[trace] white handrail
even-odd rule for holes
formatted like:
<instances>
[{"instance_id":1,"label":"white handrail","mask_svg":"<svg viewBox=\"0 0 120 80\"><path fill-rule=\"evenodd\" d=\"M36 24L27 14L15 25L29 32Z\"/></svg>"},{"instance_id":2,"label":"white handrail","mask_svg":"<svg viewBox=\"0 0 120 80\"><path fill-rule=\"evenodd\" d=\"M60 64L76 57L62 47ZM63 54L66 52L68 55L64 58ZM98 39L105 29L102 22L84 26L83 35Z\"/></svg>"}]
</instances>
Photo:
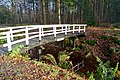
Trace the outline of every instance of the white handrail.
<instances>
[{"instance_id":1,"label":"white handrail","mask_svg":"<svg viewBox=\"0 0 120 80\"><path fill-rule=\"evenodd\" d=\"M0 39L7 39L7 43L3 44L4 47L8 46L6 47L8 47L8 51L11 51L12 49L11 45L12 46L14 44L19 43L23 41L25 41L27 46L28 44L29 46L29 41L30 39L38 37L40 42L42 40L42 36L53 35L55 39L57 37L57 33L58 34L64 33L66 36L68 32L76 33L75 32L77 31L79 34L81 31L85 32L86 30L86 26L88 25L84 24L53 24L51 25L36 25L20 26L12 27L0 28L0 35L4 35L2 36L0 36ZM19 36L23 37L22 39L14 40L15 36L16 37Z\"/></svg>"}]
</instances>

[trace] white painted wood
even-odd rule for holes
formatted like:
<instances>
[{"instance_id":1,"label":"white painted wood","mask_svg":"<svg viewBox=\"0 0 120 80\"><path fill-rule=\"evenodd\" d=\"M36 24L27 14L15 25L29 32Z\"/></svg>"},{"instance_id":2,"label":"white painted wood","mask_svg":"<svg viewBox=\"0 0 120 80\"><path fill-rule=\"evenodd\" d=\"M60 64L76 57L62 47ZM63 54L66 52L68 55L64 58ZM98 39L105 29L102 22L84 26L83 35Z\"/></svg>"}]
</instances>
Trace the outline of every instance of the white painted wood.
<instances>
[{"instance_id":1,"label":"white painted wood","mask_svg":"<svg viewBox=\"0 0 120 80\"><path fill-rule=\"evenodd\" d=\"M0 32L0 35L6 35L9 31L5 32Z\"/></svg>"},{"instance_id":2,"label":"white painted wood","mask_svg":"<svg viewBox=\"0 0 120 80\"><path fill-rule=\"evenodd\" d=\"M12 35L14 36L12 37L24 36L27 34L23 33L21 34Z\"/></svg>"},{"instance_id":3,"label":"white painted wood","mask_svg":"<svg viewBox=\"0 0 120 80\"><path fill-rule=\"evenodd\" d=\"M11 41L13 41L14 40L13 35L12 28L10 28L10 29Z\"/></svg>"},{"instance_id":4,"label":"white painted wood","mask_svg":"<svg viewBox=\"0 0 120 80\"><path fill-rule=\"evenodd\" d=\"M54 36L56 39L56 27L54 27Z\"/></svg>"},{"instance_id":5,"label":"white painted wood","mask_svg":"<svg viewBox=\"0 0 120 80\"><path fill-rule=\"evenodd\" d=\"M0 39L4 39L8 37L7 36L4 36L0 37Z\"/></svg>"},{"instance_id":6,"label":"white painted wood","mask_svg":"<svg viewBox=\"0 0 120 80\"><path fill-rule=\"evenodd\" d=\"M84 33L86 29L85 25L84 24Z\"/></svg>"},{"instance_id":7,"label":"white painted wood","mask_svg":"<svg viewBox=\"0 0 120 80\"><path fill-rule=\"evenodd\" d=\"M33 30L40 29L38 27L36 28L32 27L28 27L28 30Z\"/></svg>"},{"instance_id":8,"label":"white painted wood","mask_svg":"<svg viewBox=\"0 0 120 80\"><path fill-rule=\"evenodd\" d=\"M80 27L82 26L79 26L79 34L80 32Z\"/></svg>"},{"instance_id":9,"label":"white painted wood","mask_svg":"<svg viewBox=\"0 0 120 80\"><path fill-rule=\"evenodd\" d=\"M64 30L64 26L62 26L62 33Z\"/></svg>"},{"instance_id":10,"label":"white painted wood","mask_svg":"<svg viewBox=\"0 0 120 80\"><path fill-rule=\"evenodd\" d=\"M11 51L12 49L12 47L10 37L10 32L8 32L7 35L7 44L9 44L8 47L8 51Z\"/></svg>"},{"instance_id":11,"label":"white painted wood","mask_svg":"<svg viewBox=\"0 0 120 80\"><path fill-rule=\"evenodd\" d=\"M17 33L26 31L26 29L20 29L16 30L13 30L12 33ZM28 28L28 27L27 26L27 28Z\"/></svg>"},{"instance_id":12,"label":"white painted wood","mask_svg":"<svg viewBox=\"0 0 120 80\"><path fill-rule=\"evenodd\" d=\"M20 26L12 27L0 28L0 31L1 31L0 34L0 36L1 34L0 39L7 39L7 43L2 45L5 47L8 46L8 51L12 50L12 47L10 47L14 44L15 44L25 41L27 46L28 44L29 46L29 40L34 38L38 37L40 41L42 40L42 36L50 36L48 35L52 36L57 37L58 34L64 33L66 36L68 32L72 32L73 33L78 32L80 33L81 31L85 32L86 30L86 26L88 25L84 24L54 24L50 25L36 25ZM23 37L24 38L17 40L13 40L15 39L13 38L19 36L25 36L25 38ZM60 38L59 40L58 38L58 41L63 39L64 38Z\"/></svg>"},{"instance_id":13,"label":"white painted wood","mask_svg":"<svg viewBox=\"0 0 120 80\"><path fill-rule=\"evenodd\" d=\"M39 27L39 41L41 41L41 27Z\"/></svg>"},{"instance_id":14,"label":"white painted wood","mask_svg":"<svg viewBox=\"0 0 120 80\"><path fill-rule=\"evenodd\" d=\"M73 32L74 34L75 26L75 25L73 25Z\"/></svg>"},{"instance_id":15,"label":"white painted wood","mask_svg":"<svg viewBox=\"0 0 120 80\"><path fill-rule=\"evenodd\" d=\"M67 27L69 26L65 26L65 35L67 35Z\"/></svg>"},{"instance_id":16,"label":"white painted wood","mask_svg":"<svg viewBox=\"0 0 120 80\"><path fill-rule=\"evenodd\" d=\"M23 38L25 39L20 39L13 42L11 42L11 46L12 45L25 41L27 39ZM3 44L3 47L5 47L9 46L9 43L5 43L7 44Z\"/></svg>"},{"instance_id":17,"label":"white painted wood","mask_svg":"<svg viewBox=\"0 0 120 80\"><path fill-rule=\"evenodd\" d=\"M33 39L34 38L39 37L39 35L35 35L30 37L29 38L29 39Z\"/></svg>"},{"instance_id":18,"label":"white painted wood","mask_svg":"<svg viewBox=\"0 0 120 80\"><path fill-rule=\"evenodd\" d=\"M42 37L44 34L43 30L44 31L42 26Z\"/></svg>"},{"instance_id":19,"label":"white painted wood","mask_svg":"<svg viewBox=\"0 0 120 80\"><path fill-rule=\"evenodd\" d=\"M60 38L55 41L60 41L64 40L64 36L63 38Z\"/></svg>"},{"instance_id":20,"label":"white painted wood","mask_svg":"<svg viewBox=\"0 0 120 80\"><path fill-rule=\"evenodd\" d=\"M29 37L28 32L28 28L27 26L25 31L26 33L26 37L25 35L26 39L26 45L29 45Z\"/></svg>"}]
</instances>

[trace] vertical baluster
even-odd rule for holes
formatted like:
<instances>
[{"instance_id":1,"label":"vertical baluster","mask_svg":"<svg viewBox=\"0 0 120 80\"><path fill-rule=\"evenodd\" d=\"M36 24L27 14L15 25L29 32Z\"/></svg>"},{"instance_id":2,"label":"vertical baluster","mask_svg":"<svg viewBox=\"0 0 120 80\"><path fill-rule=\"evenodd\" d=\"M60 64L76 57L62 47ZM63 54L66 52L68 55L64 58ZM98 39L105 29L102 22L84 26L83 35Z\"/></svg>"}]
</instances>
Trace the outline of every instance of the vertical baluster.
<instances>
[{"instance_id":1,"label":"vertical baluster","mask_svg":"<svg viewBox=\"0 0 120 80\"><path fill-rule=\"evenodd\" d=\"M82 26L79 26L79 34L80 32L80 27Z\"/></svg>"},{"instance_id":2,"label":"vertical baluster","mask_svg":"<svg viewBox=\"0 0 120 80\"><path fill-rule=\"evenodd\" d=\"M62 33L63 31L63 27L65 26L62 26Z\"/></svg>"},{"instance_id":3,"label":"vertical baluster","mask_svg":"<svg viewBox=\"0 0 120 80\"><path fill-rule=\"evenodd\" d=\"M41 41L41 27L39 27L39 41Z\"/></svg>"},{"instance_id":4,"label":"vertical baluster","mask_svg":"<svg viewBox=\"0 0 120 80\"><path fill-rule=\"evenodd\" d=\"M8 51L11 51L12 50L12 46L10 36L10 32L9 32L5 35L7 35L7 39Z\"/></svg>"},{"instance_id":5,"label":"vertical baluster","mask_svg":"<svg viewBox=\"0 0 120 80\"><path fill-rule=\"evenodd\" d=\"M54 38L56 38L56 26L54 26Z\"/></svg>"},{"instance_id":6,"label":"vertical baluster","mask_svg":"<svg viewBox=\"0 0 120 80\"><path fill-rule=\"evenodd\" d=\"M29 44L29 36L28 31L28 27L26 27L26 32L25 30L26 34L26 46L30 45Z\"/></svg>"},{"instance_id":7,"label":"vertical baluster","mask_svg":"<svg viewBox=\"0 0 120 80\"><path fill-rule=\"evenodd\" d=\"M84 27L84 33L86 29L86 28L85 24Z\"/></svg>"},{"instance_id":8,"label":"vertical baluster","mask_svg":"<svg viewBox=\"0 0 120 80\"><path fill-rule=\"evenodd\" d=\"M74 25L73 28L73 32L74 34L75 27Z\"/></svg>"},{"instance_id":9,"label":"vertical baluster","mask_svg":"<svg viewBox=\"0 0 120 80\"><path fill-rule=\"evenodd\" d=\"M44 31L42 26L41 30L42 29L42 36L44 36L44 32L43 31Z\"/></svg>"},{"instance_id":10,"label":"vertical baluster","mask_svg":"<svg viewBox=\"0 0 120 80\"><path fill-rule=\"evenodd\" d=\"M67 34L67 27L69 26L65 26L65 37Z\"/></svg>"},{"instance_id":11,"label":"vertical baluster","mask_svg":"<svg viewBox=\"0 0 120 80\"><path fill-rule=\"evenodd\" d=\"M10 33L11 39L12 42L14 40L13 36L13 32L11 27L10 29Z\"/></svg>"}]
</instances>

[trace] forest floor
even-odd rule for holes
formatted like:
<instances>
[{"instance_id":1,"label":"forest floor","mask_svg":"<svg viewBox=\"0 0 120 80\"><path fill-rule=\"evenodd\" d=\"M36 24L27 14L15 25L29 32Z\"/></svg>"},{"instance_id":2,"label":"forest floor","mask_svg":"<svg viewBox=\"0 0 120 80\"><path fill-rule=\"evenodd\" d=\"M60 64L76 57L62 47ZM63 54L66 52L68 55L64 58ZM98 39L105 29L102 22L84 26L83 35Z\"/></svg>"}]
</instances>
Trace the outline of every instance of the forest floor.
<instances>
[{"instance_id":1,"label":"forest floor","mask_svg":"<svg viewBox=\"0 0 120 80\"><path fill-rule=\"evenodd\" d=\"M55 66L41 62L40 62L33 60L26 59L23 57L19 55L18 55L14 57L5 56L4 55L0 61L0 80L83 80L85 79L81 77L77 74L73 72L69 71L65 69L60 68L57 66Z\"/></svg>"},{"instance_id":2,"label":"forest floor","mask_svg":"<svg viewBox=\"0 0 120 80\"><path fill-rule=\"evenodd\" d=\"M53 43L45 45L44 46L46 50L42 53L45 54L49 54L47 53L54 55L57 61L58 54L60 51L67 50L67 54L70 55L70 61L72 61L74 66L78 63L82 62L83 60L84 62L84 67L83 67L77 72L81 74L81 72L85 74L86 76L87 72L96 72L97 68L99 64L99 62L97 62L96 57L98 57L104 62L110 61L110 65L111 67L115 67L118 61L120 64L120 29L101 28L99 27L95 28L97 27L88 27L86 33L87 31L87 35L85 37L81 37L77 39L76 39L75 43L75 47L73 48L70 47L72 43L71 42L71 41L67 43L66 44L64 48L58 46L58 44L53 44ZM120 71L120 66L119 64L118 71Z\"/></svg>"},{"instance_id":3,"label":"forest floor","mask_svg":"<svg viewBox=\"0 0 120 80\"><path fill-rule=\"evenodd\" d=\"M85 80L85 78L88 78L87 74L89 72L96 72L99 62L97 62L96 57L99 57L103 62L110 61L110 65L111 67L115 67L118 61L120 64L120 31L119 29L101 28L90 27L88 28L87 29L87 35L84 37L77 38L75 41L75 46L73 49L71 46L73 42L71 41L65 41L65 46L64 48L60 46L56 43L51 43L44 45L43 45L45 49L43 52L43 55L50 54L52 54L56 59L57 61L58 54L61 50L62 51L66 50L66 52L69 56L70 54L70 62L71 60L74 66L78 63L84 61L84 66L76 73L79 73L77 74L72 72L67 70L68 69L62 69L57 66L54 66L49 63L48 64L40 62L33 60L32 61L30 60L25 59L19 56L17 56L13 58L5 56L0 60L0 79L7 80L5 79L22 80L40 79L43 80L76 80L80 79L81 80ZM33 53L29 56L33 59L38 59L37 53L34 50ZM82 79L78 74L79 74L81 74L82 72L85 76L84 75ZM119 65L117 73L120 71L120 65ZM117 77L119 76L120 78L120 74L118 74ZM86 75L87 77L85 77Z\"/></svg>"}]
</instances>

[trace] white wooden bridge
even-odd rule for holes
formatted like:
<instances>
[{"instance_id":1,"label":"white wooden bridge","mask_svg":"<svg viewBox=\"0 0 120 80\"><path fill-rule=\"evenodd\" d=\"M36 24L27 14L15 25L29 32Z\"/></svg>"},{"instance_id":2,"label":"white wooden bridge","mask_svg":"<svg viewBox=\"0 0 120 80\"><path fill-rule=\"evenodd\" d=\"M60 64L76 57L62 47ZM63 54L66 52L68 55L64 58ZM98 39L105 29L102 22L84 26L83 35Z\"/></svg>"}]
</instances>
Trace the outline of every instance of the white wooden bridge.
<instances>
[{"instance_id":1,"label":"white wooden bridge","mask_svg":"<svg viewBox=\"0 0 120 80\"><path fill-rule=\"evenodd\" d=\"M86 26L88 25L84 24L54 24L50 25L34 25L20 26L12 27L0 28L0 41L1 39L6 40L6 43L2 44L0 44L1 45L0 48L2 48L6 47L7 49L7 51L11 51L14 48L13 45L19 44L23 43L22 44L30 46L33 46L40 43L40 42L42 43L43 42L44 44L45 40L47 42L58 41L63 40L65 36L75 35L73 34L83 32L87 31L86 30Z\"/></svg>"}]
</instances>

